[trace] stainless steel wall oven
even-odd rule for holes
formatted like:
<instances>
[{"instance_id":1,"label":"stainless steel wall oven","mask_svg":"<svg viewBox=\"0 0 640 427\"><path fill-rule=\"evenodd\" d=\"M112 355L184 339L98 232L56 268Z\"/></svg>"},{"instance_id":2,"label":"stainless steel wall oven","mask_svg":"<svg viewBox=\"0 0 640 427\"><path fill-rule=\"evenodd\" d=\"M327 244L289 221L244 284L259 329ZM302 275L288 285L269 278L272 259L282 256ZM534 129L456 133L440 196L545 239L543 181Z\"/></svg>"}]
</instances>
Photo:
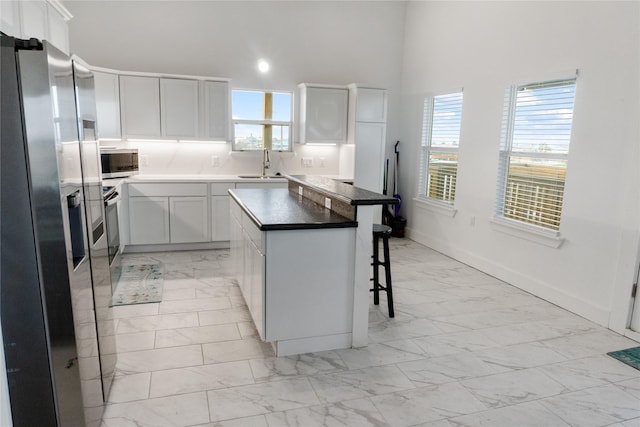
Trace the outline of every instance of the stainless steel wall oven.
<instances>
[{"instance_id":1,"label":"stainless steel wall oven","mask_svg":"<svg viewBox=\"0 0 640 427\"><path fill-rule=\"evenodd\" d=\"M106 222L109 261L111 276L111 280L112 294L115 289L121 274L120 251L120 240L118 210L118 206L121 198L115 187L103 187Z\"/></svg>"}]
</instances>

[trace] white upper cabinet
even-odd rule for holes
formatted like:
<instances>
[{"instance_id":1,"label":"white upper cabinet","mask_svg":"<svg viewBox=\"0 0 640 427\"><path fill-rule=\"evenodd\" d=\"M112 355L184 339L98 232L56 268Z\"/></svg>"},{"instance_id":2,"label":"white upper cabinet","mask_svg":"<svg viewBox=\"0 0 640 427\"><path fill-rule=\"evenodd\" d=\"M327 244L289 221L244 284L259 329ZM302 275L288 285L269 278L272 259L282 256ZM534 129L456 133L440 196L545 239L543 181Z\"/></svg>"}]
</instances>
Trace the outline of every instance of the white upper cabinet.
<instances>
[{"instance_id":1,"label":"white upper cabinet","mask_svg":"<svg viewBox=\"0 0 640 427\"><path fill-rule=\"evenodd\" d=\"M22 1L12 0L0 0L0 30L6 34L14 37L26 39L31 38L36 38L40 40L46 40L65 53L69 53L68 21L73 16L56 0L26 0Z\"/></svg>"},{"instance_id":2,"label":"white upper cabinet","mask_svg":"<svg viewBox=\"0 0 640 427\"><path fill-rule=\"evenodd\" d=\"M21 15L22 37L27 38L36 38L40 40L47 39L47 28L48 24L47 13L47 4L43 1L21 1Z\"/></svg>"},{"instance_id":3,"label":"white upper cabinet","mask_svg":"<svg viewBox=\"0 0 640 427\"><path fill-rule=\"evenodd\" d=\"M201 136L205 139L224 141L230 140L229 134L230 126L230 86L228 81L202 81L202 95L201 97L203 105L202 132Z\"/></svg>"},{"instance_id":4,"label":"white upper cabinet","mask_svg":"<svg viewBox=\"0 0 640 427\"><path fill-rule=\"evenodd\" d=\"M119 78L121 111L122 137L144 138L155 137L161 137L160 108L160 79L156 77L152 77L121 75Z\"/></svg>"},{"instance_id":5,"label":"white upper cabinet","mask_svg":"<svg viewBox=\"0 0 640 427\"><path fill-rule=\"evenodd\" d=\"M361 122L366 122L385 123L387 114L387 91L382 89L362 88L357 88L357 96L356 121Z\"/></svg>"},{"instance_id":6,"label":"white upper cabinet","mask_svg":"<svg viewBox=\"0 0 640 427\"><path fill-rule=\"evenodd\" d=\"M349 108L350 124L349 142L355 144L354 168L354 185L371 191L382 192L383 182L383 173L385 160L386 142L387 91L383 89L362 87L354 84L349 85L350 93L350 104Z\"/></svg>"},{"instance_id":7,"label":"white upper cabinet","mask_svg":"<svg viewBox=\"0 0 640 427\"><path fill-rule=\"evenodd\" d=\"M0 31L1 31L8 35L18 37L22 37L20 19L20 2L16 1L0 1Z\"/></svg>"},{"instance_id":8,"label":"white upper cabinet","mask_svg":"<svg viewBox=\"0 0 640 427\"><path fill-rule=\"evenodd\" d=\"M64 16L50 3L47 3L47 9L48 35L47 40L59 49L68 54L70 53L69 44L68 26Z\"/></svg>"},{"instance_id":9,"label":"white upper cabinet","mask_svg":"<svg viewBox=\"0 0 640 427\"><path fill-rule=\"evenodd\" d=\"M162 126L162 135L171 138L195 138L198 136L199 114L198 89L198 81L194 80L166 78L160 78L160 96L161 106L160 106Z\"/></svg>"},{"instance_id":10,"label":"white upper cabinet","mask_svg":"<svg viewBox=\"0 0 640 427\"><path fill-rule=\"evenodd\" d=\"M96 94L98 105L98 115L101 122L101 137L132 139L130 138L147 139L223 141L230 141L230 83L225 80L207 80L186 77L136 73L129 74L112 70L99 69L93 72L100 76L101 83L96 83ZM116 124L121 123L121 130ZM120 119L114 120L118 114Z\"/></svg>"},{"instance_id":11,"label":"white upper cabinet","mask_svg":"<svg viewBox=\"0 0 640 427\"><path fill-rule=\"evenodd\" d=\"M300 84L299 115L299 143L343 143L347 141L348 99L349 93L347 87L316 86L305 84Z\"/></svg>"},{"instance_id":12,"label":"white upper cabinet","mask_svg":"<svg viewBox=\"0 0 640 427\"><path fill-rule=\"evenodd\" d=\"M109 73L98 72L94 71L96 109L98 120L98 126L99 138L121 138L120 112L120 100L118 75Z\"/></svg>"}]
</instances>

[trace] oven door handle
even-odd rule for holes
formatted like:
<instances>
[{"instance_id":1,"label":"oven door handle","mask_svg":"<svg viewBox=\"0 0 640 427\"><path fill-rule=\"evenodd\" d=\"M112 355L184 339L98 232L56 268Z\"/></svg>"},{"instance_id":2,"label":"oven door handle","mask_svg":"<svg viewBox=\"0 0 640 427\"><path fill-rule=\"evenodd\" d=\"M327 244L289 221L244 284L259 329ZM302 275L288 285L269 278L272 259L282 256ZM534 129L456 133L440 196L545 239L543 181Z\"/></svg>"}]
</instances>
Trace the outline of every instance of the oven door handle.
<instances>
[{"instance_id":1,"label":"oven door handle","mask_svg":"<svg viewBox=\"0 0 640 427\"><path fill-rule=\"evenodd\" d=\"M121 198L119 194L117 193L115 193L115 194L104 202L105 203L105 207L112 206L116 204L120 201Z\"/></svg>"}]
</instances>

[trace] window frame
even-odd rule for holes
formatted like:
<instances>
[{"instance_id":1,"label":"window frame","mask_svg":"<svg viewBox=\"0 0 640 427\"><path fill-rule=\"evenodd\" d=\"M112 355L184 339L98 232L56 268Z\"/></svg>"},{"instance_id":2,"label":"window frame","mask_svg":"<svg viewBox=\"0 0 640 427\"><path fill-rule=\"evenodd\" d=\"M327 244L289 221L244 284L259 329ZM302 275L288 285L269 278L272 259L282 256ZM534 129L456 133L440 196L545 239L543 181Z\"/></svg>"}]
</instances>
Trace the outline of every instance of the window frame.
<instances>
[{"instance_id":1,"label":"window frame","mask_svg":"<svg viewBox=\"0 0 640 427\"><path fill-rule=\"evenodd\" d=\"M459 151L461 140L462 117L464 102L464 88L457 88L457 89L426 95L423 100L422 130L421 137L420 168L418 187L418 193L415 201L436 207L436 211L454 216L456 212L454 208L455 200L455 189L457 185L457 181L459 162ZM459 112L460 116L457 137L457 143L456 147L440 147L432 145L435 108L435 100L439 97L453 96L458 94L460 98ZM456 169L455 180L453 186L453 198L443 199L430 196L428 188L430 187L429 177L430 159L432 153L449 154L456 154Z\"/></svg>"},{"instance_id":2,"label":"window frame","mask_svg":"<svg viewBox=\"0 0 640 427\"><path fill-rule=\"evenodd\" d=\"M498 168L493 224L499 226L499 230L519 237L523 237L551 247L559 247L564 240L560 236L560 229L566 189L566 174L570 147L573 139L573 118L575 110L575 105L577 81L577 71L573 76L561 78L553 78L521 84L510 85L505 89ZM571 113L565 151L551 152L528 150L514 150L515 119L518 112L518 93L529 88L548 88L553 86L564 87L572 86ZM564 163L561 194L556 226L543 223L542 215L539 220L526 220L505 214L508 203L509 183L509 170L512 158L529 159L533 162L554 160ZM543 104L544 110L553 111L552 103ZM531 124L526 130L530 132L535 131L535 125ZM528 201L531 210L535 209L535 202ZM539 209L548 207L545 200ZM559 132L551 136L557 136L563 134ZM557 183L552 186L557 190Z\"/></svg>"},{"instance_id":3,"label":"window frame","mask_svg":"<svg viewBox=\"0 0 640 427\"><path fill-rule=\"evenodd\" d=\"M294 98L295 95L293 91L281 90L263 90L255 89L233 88L231 94L232 106L231 104L232 128L232 151L237 152L252 152L264 150L283 152L293 152L293 128ZM289 113L290 121L285 121L273 120L269 116L261 119L239 119L233 118L233 96L234 92L254 92L263 94L263 115L268 116L272 115L272 111L269 111L273 104L272 100L273 94L289 94L291 101L289 107ZM254 125L263 127L262 140L262 146L256 149L238 148L235 135L236 125ZM287 149L273 149L272 131L274 126L288 127L289 131L289 140Z\"/></svg>"}]
</instances>

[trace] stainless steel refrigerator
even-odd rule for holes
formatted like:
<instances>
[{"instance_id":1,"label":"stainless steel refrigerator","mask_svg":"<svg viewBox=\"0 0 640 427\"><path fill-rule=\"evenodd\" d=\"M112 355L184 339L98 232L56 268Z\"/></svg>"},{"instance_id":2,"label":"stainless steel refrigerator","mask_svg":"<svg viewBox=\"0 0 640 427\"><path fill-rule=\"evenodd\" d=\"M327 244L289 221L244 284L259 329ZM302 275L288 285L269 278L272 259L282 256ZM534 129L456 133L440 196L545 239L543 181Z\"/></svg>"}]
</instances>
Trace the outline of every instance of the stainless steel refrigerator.
<instances>
[{"instance_id":1,"label":"stainless steel refrigerator","mask_svg":"<svg viewBox=\"0 0 640 427\"><path fill-rule=\"evenodd\" d=\"M14 426L81 426L99 419L105 395L96 336L114 334L97 326L92 277L91 247L99 254L99 221L95 220L90 204L85 209L86 191L91 185L83 185L83 170L79 126L83 119L79 118L72 63L70 58L46 42L19 40L0 34L0 312L11 413ZM83 139L95 141L95 137L85 133ZM100 271L97 255L94 271ZM87 222L87 212L91 212L91 221Z\"/></svg>"},{"instance_id":2,"label":"stainless steel refrigerator","mask_svg":"<svg viewBox=\"0 0 640 427\"><path fill-rule=\"evenodd\" d=\"M97 135L97 119L94 76L88 68L77 60L73 60L73 70L82 171L89 253L92 281L93 300L98 342L98 354L87 355L98 360L100 372L100 378L89 379L102 387L103 402L107 400L108 395L115 371L116 355L115 330L112 309L112 293L107 230L107 223L103 193L100 153ZM95 367L95 360L89 360L90 364Z\"/></svg>"}]
</instances>

